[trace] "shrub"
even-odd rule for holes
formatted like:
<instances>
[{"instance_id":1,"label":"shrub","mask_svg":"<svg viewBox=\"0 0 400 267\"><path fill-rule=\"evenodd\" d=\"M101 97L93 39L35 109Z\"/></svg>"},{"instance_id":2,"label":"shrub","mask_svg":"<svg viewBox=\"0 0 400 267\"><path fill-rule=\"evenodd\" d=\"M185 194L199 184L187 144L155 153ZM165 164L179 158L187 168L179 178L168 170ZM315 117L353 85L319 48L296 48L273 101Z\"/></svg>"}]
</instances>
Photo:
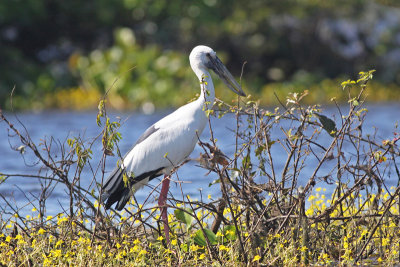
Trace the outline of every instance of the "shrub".
<instances>
[{"instance_id":1,"label":"shrub","mask_svg":"<svg viewBox=\"0 0 400 267\"><path fill-rule=\"evenodd\" d=\"M3 216L0 249L0 262L4 264L83 265L229 265L233 266L241 263L275 265L339 265L370 264L385 261L388 265L399 261L399 229L398 229L400 178L397 162L400 152L398 147L399 133L394 132L392 138L384 140L363 133L363 124L367 115L364 94L374 71L360 73L359 79L345 81L341 85L348 96L348 111L336 105L340 117L335 120L324 115L324 110L317 105L304 106L302 103L308 92L290 93L280 107L270 111L260 108L255 101L239 102L231 106L218 99L210 116L234 113L237 119L235 153L229 158L214 137L210 119L210 140L198 140L203 151L199 159L200 165L219 177L209 186L221 186L222 197L215 198L209 194L206 200L200 191L200 201L183 194L182 198L170 196L168 200L172 235L170 247L165 244L158 210L146 201L142 203L133 200L123 212L106 212L98 200L99 187L105 177L104 161L111 154L119 155L118 144L120 123L111 121L107 114L104 101L100 102L97 120L101 130L100 138L104 148L101 162L91 161L93 140L86 142L79 137L71 138L64 144L45 140L37 147L27 134L22 134L3 113L1 119L27 149L32 150L46 171L46 175L32 175L42 181L42 197L26 204L32 206L32 213L22 216L20 210L4 197L3 210L13 210L13 216ZM65 186L70 207L58 214L46 214L47 190L53 186ZM88 189L79 186L80 173L85 166L100 172L93 171L93 183ZM56 160L49 145L59 145L62 156ZM397 186L389 188L386 182L397 179ZM284 163L277 159L278 153L286 157ZM9 174L2 174L2 179L15 179ZM332 189L332 195L327 195L325 187ZM176 180L182 180L175 171ZM277 130L282 133L278 138ZM153 190L160 190L158 185Z\"/></svg>"}]
</instances>

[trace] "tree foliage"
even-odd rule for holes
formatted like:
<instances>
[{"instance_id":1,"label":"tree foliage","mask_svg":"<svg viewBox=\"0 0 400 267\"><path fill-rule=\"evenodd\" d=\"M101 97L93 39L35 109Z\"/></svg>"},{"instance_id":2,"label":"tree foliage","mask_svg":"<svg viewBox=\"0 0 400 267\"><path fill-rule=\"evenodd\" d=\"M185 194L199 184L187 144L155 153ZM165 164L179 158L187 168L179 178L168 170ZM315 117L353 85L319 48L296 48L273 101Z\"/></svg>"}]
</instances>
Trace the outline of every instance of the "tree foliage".
<instances>
[{"instance_id":1,"label":"tree foliage","mask_svg":"<svg viewBox=\"0 0 400 267\"><path fill-rule=\"evenodd\" d=\"M115 38L121 28L131 29L135 37L135 45L127 49L125 57L130 60L130 66L148 67L148 54L163 54L166 49L174 51L179 61L185 60L190 49L197 44L207 44L220 51L224 51L226 60L234 73L240 73L243 62L247 60L246 70L250 86L254 91L258 91L268 82L296 81L314 83L326 78L334 78L346 73L352 74L354 78L360 69L375 67L377 79L387 83L399 83L400 55L398 50L400 25L398 2L391 0L315 1L311 0L293 1L264 0L236 1L207 0L197 1L113 0L65 1L37 0L19 1L15 0L0 2L0 57L2 61L0 68L0 105L4 105L11 88L16 85L16 103L27 107L32 106L31 101L40 101L45 95L67 88L80 86L88 74L80 72L78 76L73 67L75 54L90 55L99 51L106 57L109 49L120 42ZM125 90L138 81L126 82L127 87L120 90L121 97L126 97ZM173 79L165 77L169 92L173 92ZM159 77L164 79L165 69L153 76L151 84ZM105 72L114 65L101 66ZM132 75L130 80L141 76L140 72ZM158 98L166 96L156 92ZM105 61L111 65L116 62ZM148 85L144 82L140 87ZM97 88L97 81L93 86Z\"/></svg>"}]
</instances>

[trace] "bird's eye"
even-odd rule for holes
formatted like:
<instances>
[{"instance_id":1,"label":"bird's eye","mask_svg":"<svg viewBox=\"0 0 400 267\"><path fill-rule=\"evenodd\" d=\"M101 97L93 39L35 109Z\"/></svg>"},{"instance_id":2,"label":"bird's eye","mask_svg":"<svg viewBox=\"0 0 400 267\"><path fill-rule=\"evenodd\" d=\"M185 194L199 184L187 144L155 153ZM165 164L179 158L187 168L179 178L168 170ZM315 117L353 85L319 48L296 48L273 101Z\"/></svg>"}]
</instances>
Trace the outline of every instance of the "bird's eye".
<instances>
[{"instance_id":1,"label":"bird's eye","mask_svg":"<svg viewBox=\"0 0 400 267\"><path fill-rule=\"evenodd\" d=\"M208 57L211 57L211 54L210 53L206 53L207 58Z\"/></svg>"}]
</instances>

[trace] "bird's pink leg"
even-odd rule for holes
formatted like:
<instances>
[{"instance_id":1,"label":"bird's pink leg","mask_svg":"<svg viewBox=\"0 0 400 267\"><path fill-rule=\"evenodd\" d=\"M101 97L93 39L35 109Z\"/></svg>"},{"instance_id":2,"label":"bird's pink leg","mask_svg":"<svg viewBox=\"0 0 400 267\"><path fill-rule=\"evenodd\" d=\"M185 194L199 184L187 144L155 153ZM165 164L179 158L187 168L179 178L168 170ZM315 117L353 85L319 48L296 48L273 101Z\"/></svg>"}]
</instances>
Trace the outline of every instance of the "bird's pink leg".
<instances>
[{"instance_id":1,"label":"bird's pink leg","mask_svg":"<svg viewBox=\"0 0 400 267\"><path fill-rule=\"evenodd\" d=\"M169 245L169 231L168 218L166 202L169 189L170 180L168 175L165 175L163 180L162 182L162 186L160 196L158 202L159 208L160 206L161 216L162 220L164 224L164 229L166 241L167 245Z\"/></svg>"}]
</instances>

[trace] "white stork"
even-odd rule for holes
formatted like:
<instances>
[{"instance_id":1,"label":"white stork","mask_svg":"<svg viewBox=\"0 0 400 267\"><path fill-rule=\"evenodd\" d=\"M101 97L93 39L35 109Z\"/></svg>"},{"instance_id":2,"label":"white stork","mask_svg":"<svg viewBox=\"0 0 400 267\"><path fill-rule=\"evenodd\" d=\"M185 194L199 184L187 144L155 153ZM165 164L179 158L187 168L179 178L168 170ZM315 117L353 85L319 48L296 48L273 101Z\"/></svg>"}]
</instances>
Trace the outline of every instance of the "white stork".
<instances>
[{"instance_id":1,"label":"white stork","mask_svg":"<svg viewBox=\"0 0 400 267\"><path fill-rule=\"evenodd\" d=\"M208 120L205 111L212 106L215 96L214 88L209 69L213 70L232 91L241 96L245 96L244 92L211 48L204 46L196 46L190 54L190 64L200 82L201 91L198 99L181 107L157 122L147 129L137 141L133 147L124 157L121 163L110 175L102 187L101 201L106 202L104 208L108 209L117 202L116 209L121 211L134 193L153 179L164 174L160 196L158 202L161 212L161 217L164 223L164 229L167 243L169 243L169 232L166 202L170 181L169 176L173 168L185 160L193 150Z\"/></svg>"}]
</instances>

